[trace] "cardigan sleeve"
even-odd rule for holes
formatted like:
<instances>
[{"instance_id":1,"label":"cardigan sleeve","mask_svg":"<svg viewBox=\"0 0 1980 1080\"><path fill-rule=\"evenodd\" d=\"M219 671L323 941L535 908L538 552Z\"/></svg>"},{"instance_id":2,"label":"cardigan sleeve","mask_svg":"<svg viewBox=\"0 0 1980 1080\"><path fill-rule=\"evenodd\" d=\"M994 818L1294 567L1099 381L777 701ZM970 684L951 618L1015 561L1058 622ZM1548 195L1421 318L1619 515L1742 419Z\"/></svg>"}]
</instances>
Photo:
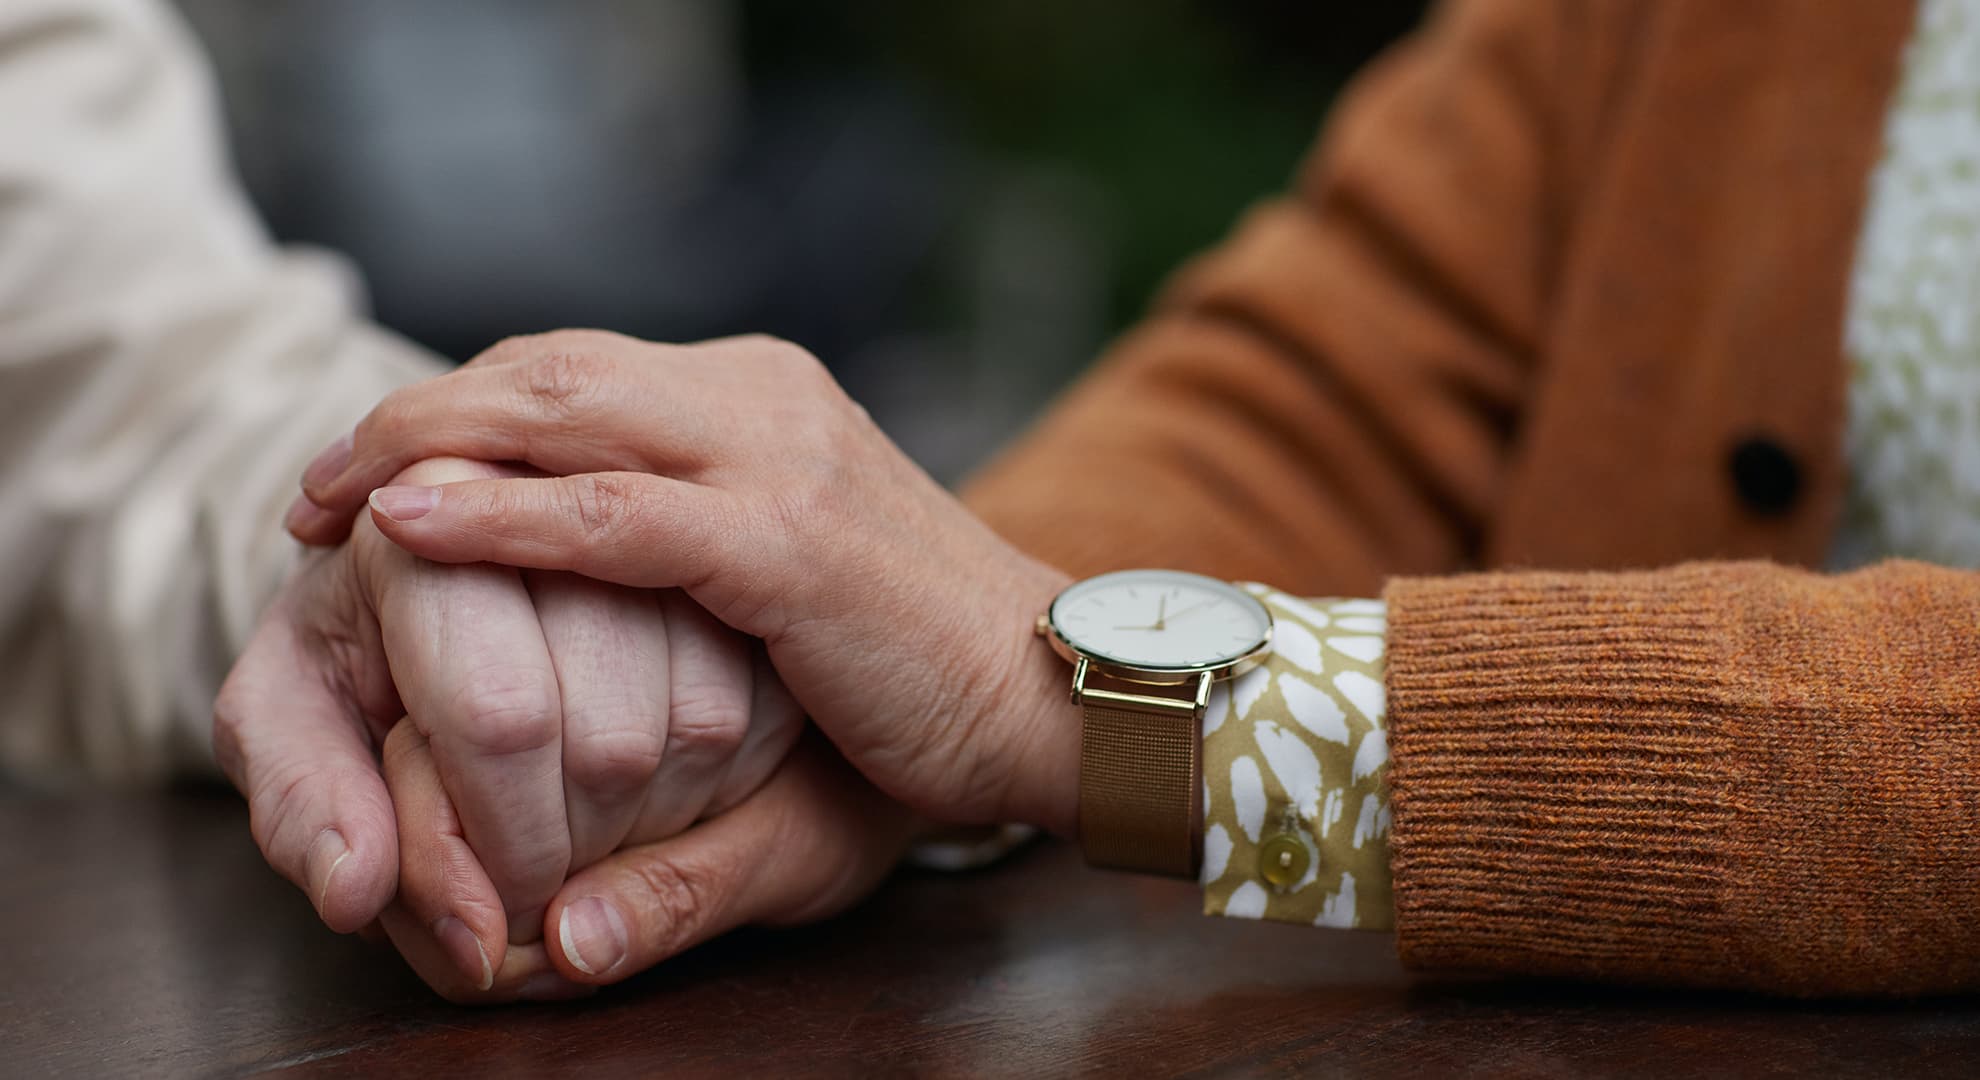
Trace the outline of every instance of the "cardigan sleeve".
<instances>
[{"instance_id":1,"label":"cardigan sleeve","mask_svg":"<svg viewBox=\"0 0 1980 1080\"><path fill-rule=\"evenodd\" d=\"M1255 586L1287 633L1272 661L1213 698L1206 722L1205 912L1333 927L1390 928L1411 966L1811 995L1957 993L1980 983L1980 574L1893 562L1833 578L1765 563L1711 563L1632 573L1510 573L1396 580L1382 603L1296 599Z\"/></svg>"},{"instance_id":2,"label":"cardigan sleeve","mask_svg":"<svg viewBox=\"0 0 1980 1080\"><path fill-rule=\"evenodd\" d=\"M1408 964L1646 983L1708 985L1802 994L1915 994L1980 988L1980 631L1980 574L1902 561L1834 577L1760 563L1713 563L1634 573L1513 573L1395 581L1388 589L1391 840L1398 944Z\"/></svg>"},{"instance_id":3,"label":"cardigan sleeve","mask_svg":"<svg viewBox=\"0 0 1980 1080\"><path fill-rule=\"evenodd\" d=\"M1295 596L1372 596L1387 573L1453 571L1472 561L1504 475L1538 337L1557 207L1543 140L1557 96L1561 27L1551 2L1465 0L1445 6L1419 34L1367 70L1345 96L1291 193L1251 210L1223 245L1180 271L1143 325L1130 333L1022 439L968 484L964 497L986 521L1021 548L1076 575L1135 565L1174 565L1226 579L1267 581Z\"/></svg>"}]
</instances>

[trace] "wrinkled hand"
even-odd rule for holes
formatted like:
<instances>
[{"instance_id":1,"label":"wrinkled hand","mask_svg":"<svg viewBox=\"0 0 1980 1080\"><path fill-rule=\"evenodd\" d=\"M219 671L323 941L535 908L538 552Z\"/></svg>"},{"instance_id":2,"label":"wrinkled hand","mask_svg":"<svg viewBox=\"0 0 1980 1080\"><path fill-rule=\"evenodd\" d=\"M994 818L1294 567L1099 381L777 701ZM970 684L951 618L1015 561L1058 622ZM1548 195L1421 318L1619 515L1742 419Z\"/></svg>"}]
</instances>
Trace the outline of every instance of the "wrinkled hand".
<instances>
[{"instance_id":1,"label":"wrinkled hand","mask_svg":"<svg viewBox=\"0 0 1980 1080\"><path fill-rule=\"evenodd\" d=\"M816 732L787 756L768 782L738 805L667 840L630 845L579 871L561 887L548 906L545 941L510 948L490 983L478 985L458 973L415 917L388 907L382 923L413 967L443 996L460 1003L565 998L623 979L742 924L791 925L828 917L864 896L889 873L906 847L913 824L906 811L862 780ZM385 743L384 769L404 837L402 889L437 893L472 860L427 741L407 720L392 732Z\"/></svg>"},{"instance_id":2,"label":"wrinkled hand","mask_svg":"<svg viewBox=\"0 0 1980 1080\"><path fill-rule=\"evenodd\" d=\"M291 523L305 541L333 540L370 496L370 522L395 543L428 560L568 570L633 587L680 587L727 625L764 640L777 671L812 719L869 780L922 815L953 823L1030 822L1069 835L1076 817L1078 716L1065 698L1066 670L1031 635L1032 622L1066 580L996 537L894 447L807 352L760 336L675 347L585 330L505 341L459 371L395 392L313 467L304 491L311 502ZM378 488L408 463L439 453L527 463L556 476Z\"/></svg>"},{"instance_id":3,"label":"wrinkled hand","mask_svg":"<svg viewBox=\"0 0 1980 1080\"><path fill-rule=\"evenodd\" d=\"M215 749L221 765L250 802L253 832L269 863L307 893L328 926L344 932L369 924L398 896L386 929L421 974L436 986L494 990L510 949L541 937L546 906L568 877L624 845L668 837L747 796L774 770L802 729L802 716L752 641L724 627L679 591L630 590L567 574L427 563L384 540L367 521L338 549L311 553L268 611L216 700ZM415 740L447 803L446 832L420 831L397 813L379 771L378 747L403 716L398 742ZM404 480L428 483L514 474L468 461L425 461L405 471Z\"/></svg>"}]
</instances>

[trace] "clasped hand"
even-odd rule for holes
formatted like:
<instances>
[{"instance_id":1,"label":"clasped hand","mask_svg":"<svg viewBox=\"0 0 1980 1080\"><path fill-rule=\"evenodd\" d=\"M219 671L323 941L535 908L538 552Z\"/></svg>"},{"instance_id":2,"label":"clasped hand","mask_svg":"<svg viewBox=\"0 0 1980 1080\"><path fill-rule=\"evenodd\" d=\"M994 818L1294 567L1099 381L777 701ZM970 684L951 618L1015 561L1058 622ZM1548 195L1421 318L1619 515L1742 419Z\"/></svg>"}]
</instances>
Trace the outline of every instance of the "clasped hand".
<instances>
[{"instance_id":1,"label":"clasped hand","mask_svg":"<svg viewBox=\"0 0 1980 1080\"><path fill-rule=\"evenodd\" d=\"M312 466L288 524L299 539L319 546L271 608L216 704L215 749L249 802L255 835L271 865L308 893L327 925L344 932L377 922L428 984L455 1001L567 996L624 977L737 924L803 922L844 908L883 878L918 823L1028 822L1069 834L1074 818L1078 724L1063 694L1065 671L1029 637L1029 625L1065 579L1002 542L898 451L806 352L766 337L671 347L589 330L506 340L458 371L394 393Z\"/></svg>"}]
</instances>

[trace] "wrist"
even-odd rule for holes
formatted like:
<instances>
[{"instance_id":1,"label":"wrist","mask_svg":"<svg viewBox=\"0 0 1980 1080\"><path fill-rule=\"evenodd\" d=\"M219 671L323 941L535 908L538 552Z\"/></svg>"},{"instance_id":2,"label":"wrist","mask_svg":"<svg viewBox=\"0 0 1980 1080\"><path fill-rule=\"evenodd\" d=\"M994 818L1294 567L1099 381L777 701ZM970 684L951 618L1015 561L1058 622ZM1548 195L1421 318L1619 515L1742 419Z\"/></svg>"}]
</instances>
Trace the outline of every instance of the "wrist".
<instances>
[{"instance_id":1,"label":"wrist","mask_svg":"<svg viewBox=\"0 0 1980 1080\"><path fill-rule=\"evenodd\" d=\"M1010 770L999 820L1033 825L1066 839L1077 835L1081 714L1069 697L1071 670L1034 632L1036 620L1073 578L1028 558L1008 593L1013 602L998 631L1009 643L1003 676L986 720L1009 752L1004 758Z\"/></svg>"}]
</instances>

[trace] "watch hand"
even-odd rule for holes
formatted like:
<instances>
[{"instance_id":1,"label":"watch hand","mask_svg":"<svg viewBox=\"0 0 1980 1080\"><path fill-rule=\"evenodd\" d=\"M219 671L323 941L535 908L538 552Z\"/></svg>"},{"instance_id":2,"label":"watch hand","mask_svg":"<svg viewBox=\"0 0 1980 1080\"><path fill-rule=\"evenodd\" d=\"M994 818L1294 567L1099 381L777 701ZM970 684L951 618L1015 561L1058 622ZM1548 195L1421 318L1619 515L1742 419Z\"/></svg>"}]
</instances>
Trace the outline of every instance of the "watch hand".
<instances>
[{"instance_id":1,"label":"watch hand","mask_svg":"<svg viewBox=\"0 0 1980 1080\"><path fill-rule=\"evenodd\" d=\"M1166 593L1159 598L1158 605L1158 615L1151 629L1158 630L1165 629Z\"/></svg>"},{"instance_id":2,"label":"watch hand","mask_svg":"<svg viewBox=\"0 0 1980 1080\"><path fill-rule=\"evenodd\" d=\"M1206 600L1186 608L1178 612L1175 617L1179 619L1186 615L1211 605L1216 602L1213 600Z\"/></svg>"},{"instance_id":3,"label":"watch hand","mask_svg":"<svg viewBox=\"0 0 1980 1080\"><path fill-rule=\"evenodd\" d=\"M1119 630L1156 630L1161 628L1154 625L1131 625L1129 626L1115 626L1114 629Z\"/></svg>"}]
</instances>

